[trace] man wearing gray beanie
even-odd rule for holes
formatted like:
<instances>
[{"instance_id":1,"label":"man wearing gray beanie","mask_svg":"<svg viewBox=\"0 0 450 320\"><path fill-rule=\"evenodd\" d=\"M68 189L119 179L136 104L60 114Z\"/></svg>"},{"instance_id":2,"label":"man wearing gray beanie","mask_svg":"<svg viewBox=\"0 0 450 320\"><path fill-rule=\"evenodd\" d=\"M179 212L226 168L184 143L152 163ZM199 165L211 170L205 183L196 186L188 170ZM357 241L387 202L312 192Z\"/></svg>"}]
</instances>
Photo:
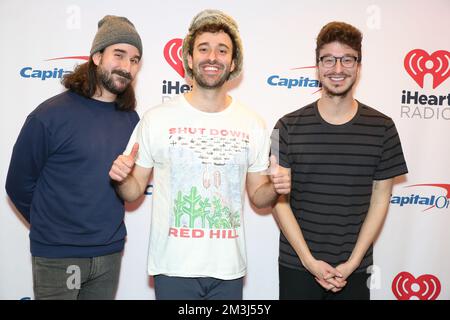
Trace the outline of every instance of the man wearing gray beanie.
<instances>
[{"instance_id":1,"label":"man wearing gray beanie","mask_svg":"<svg viewBox=\"0 0 450 320\"><path fill-rule=\"evenodd\" d=\"M113 299L116 293L126 233L124 222L124 203L117 195L108 175L111 163L124 149L139 117L135 110L136 101L132 82L138 72L142 51L141 39L134 26L127 18L108 15L99 21L98 30L93 41L88 62L78 66L72 73L63 79L63 84L68 90L45 101L28 116L14 147L6 183L7 193L18 210L30 224L30 245L32 260L35 299Z\"/></svg>"},{"instance_id":2,"label":"man wearing gray beanie","mask_svg":"<svg viewBox=\"0 0 450 320\"><path fill-rule=\"evenodd\" d=\"M137 48L141 57L142 55L142 44L141 39L134 26L127 18L109 15L108 15L99 21L97 33L93 41L90 55L102 50L107 47L114 44L121 43L129 44Z\"/></svg>"},{"instance_id":3,"label":"man wearing gray beanie","mask_svg":"<svg viewBox=\"0 0 450 320\"><path fill-rule=\"evenodd\" d=\"M246 186L250 201L257 207L270 207L280 195L290 193L290 171L279 166L272 158L270 162L270 174L266 174L269 167L269 154L270 138L264 122L256 113L227 94L226 82L239 76L243 63L243 49L237 24L233 18L218 10L204 10L193 18L183 45L183 57L186 73L192 80L192 90L148 111L135 129L124 155L118 157L111 167L110 177L117 182L117 192L125 201L133 201L143 193L154 167L154 185L152 217L148 264L148 273L154 277L156 299L242 299L243 279L247 269L245 238L243 223L243 210Z\"/></svg>"}]
</instances>

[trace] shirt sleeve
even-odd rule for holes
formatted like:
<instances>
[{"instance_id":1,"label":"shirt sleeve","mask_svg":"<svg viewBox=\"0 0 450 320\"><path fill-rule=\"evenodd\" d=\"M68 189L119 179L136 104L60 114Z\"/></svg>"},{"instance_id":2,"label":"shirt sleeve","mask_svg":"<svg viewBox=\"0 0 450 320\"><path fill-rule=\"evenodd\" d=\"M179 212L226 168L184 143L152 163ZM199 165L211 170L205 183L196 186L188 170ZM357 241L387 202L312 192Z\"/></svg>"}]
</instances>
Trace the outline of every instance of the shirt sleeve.
<instances>
[{"instance_id":1,"label":"shirt sleeve","mask_svg":"<svg viewBox=\"0 0 450 320\"><path fill-rule=\"evenodd\" d=\"M406 163L402 149L400 138L395 125L393 121L390 118L386 125L386 129L383 142L381 157L380 161L374 175L374 180L383 180L391 178L407 173L408 171Z\"/></svg>"},{"instance_id":2,"label":"shirt sleeve","mask_svg":"<svg viewBox=\"0 0 450 320\"><path fill-rule=\"evenodd\" d=\"M289 138L288 133L287 126L281 118L276 124L272 132L271 137L271 154L276 156L277 159L280 166L287 168L291 167L289 159L289 151L288 144Z\"/></svg>"},{"instance_id":3,"label":"shirt sleeve","mask_svg":"<svg viewBox=\"0 0 450 320\"><path fill-rule=\"evenodd\" d=\"M33 115L27 116L27 118L14 146L6 181L6 191L12 201L18 210L29 223L30 221L30 211L33 195L42 170L45 165L49 155L49 134L47 129L43 123Z\"/></svg>"},{"instance_id":4,"label":"shirt sleeve","mask_svg":"<svg viewBox=\"0 0 450 320\"><path fill-rule=\"evenodd\" d=\"M133 146L136 142L139 144L139 148L138 153L136 157L136 164L144 168L154 168L154 161L152 157L151 146L151 140L152 136L150 132L150 125L146 117L143 117L138 123L134 129L124 153L125 154L129 155Z\"/></svg>"},{"instance_id":5,"label":"shirt sleeve","mask_svg":"<svg viewBox=\"0 0 450 320\"><path fill-rule=\"evenodd\" d=\"M269 166L270 137L267 128L263 122L260 127L257 129L252 130L250 138L251 142L250 141L253 150L250 150L251 154L249 163L248 172L258 172L266 170ZM253 141L251 140L253 135Z\"/></svg>"}]
</instances>

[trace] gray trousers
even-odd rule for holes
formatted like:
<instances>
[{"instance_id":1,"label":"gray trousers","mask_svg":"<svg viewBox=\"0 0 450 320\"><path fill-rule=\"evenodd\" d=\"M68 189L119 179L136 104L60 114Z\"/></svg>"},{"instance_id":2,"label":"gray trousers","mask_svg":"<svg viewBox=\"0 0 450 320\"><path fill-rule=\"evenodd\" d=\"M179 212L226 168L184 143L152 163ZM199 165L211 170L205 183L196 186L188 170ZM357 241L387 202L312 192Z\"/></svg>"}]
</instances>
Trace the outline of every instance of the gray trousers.
<instances>
[{"instance_id":1,"label":"gray trousers","mask_svg":"<svg viewBox=\"0 0 450 320\"><path fill-rule=\"evenodd\" d=\"M32 257L33 283L34 296L36 300L109 300L114 299L117 289L120 271L122 256L122 252L112 254L103 256L88 258L56 258Z\"/></svg>"}]
</instances>

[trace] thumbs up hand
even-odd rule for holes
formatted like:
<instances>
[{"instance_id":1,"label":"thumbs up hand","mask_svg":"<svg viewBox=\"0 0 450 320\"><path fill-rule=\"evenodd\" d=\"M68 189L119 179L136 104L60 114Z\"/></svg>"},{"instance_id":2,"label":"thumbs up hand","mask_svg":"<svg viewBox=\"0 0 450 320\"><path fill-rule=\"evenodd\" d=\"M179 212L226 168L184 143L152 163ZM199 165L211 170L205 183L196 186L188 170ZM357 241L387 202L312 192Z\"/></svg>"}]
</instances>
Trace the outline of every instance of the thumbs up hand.
<instances>
[{"instance_id":1,"label":"thumbs up hand","mask_svg":"<svg viewBox=\"0 0 450 320\"><path fill-rule=\"evenodd\" d=\"M133 168L135 164L136 157L138 153L139 148L139 144L135 143L129 155L121 155L117 157L113 164L109 173L110 178L115 181L119 182L123 182L129 175Z\"/></svg>"},{"instance_id":2,"label":"thumbs up hand","mask_svg":"<svg viewBox=\"0 0 450 320\"><path fill-rule=\"evenodd\" d=\"M279 165L275 156L273 154L270 158L270 164L269 171L270 179L273 184L275 191L279 194L289 194L291 187L291 180L290 169L285 168Z\"/></svg>"}]
</instances>

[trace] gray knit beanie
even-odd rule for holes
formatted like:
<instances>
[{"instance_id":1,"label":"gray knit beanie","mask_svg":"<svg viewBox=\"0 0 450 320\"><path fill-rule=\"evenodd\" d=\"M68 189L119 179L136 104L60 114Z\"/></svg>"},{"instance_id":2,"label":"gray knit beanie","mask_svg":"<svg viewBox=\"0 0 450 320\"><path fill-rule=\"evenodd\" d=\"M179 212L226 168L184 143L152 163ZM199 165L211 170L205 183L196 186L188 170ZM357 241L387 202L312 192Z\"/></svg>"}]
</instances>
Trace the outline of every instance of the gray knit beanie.
<instances>
[{"instance_id":1,"label":"gray knit beanie","mask_svg":"<svg viewBox=\"0 0 450 320\"><path fill-rule=\"evenodd\" d=\"M143 52L141 39L134 26L127 18L111 15L107 15L98 22L98 31L93 41L90 53L91 57L95 53L111 45L119 43L126 43L135 46L139 50L141 57Z\"/></svg>"},{"instance_id":2,"label":"gray knit beanie","mask_svg":"<svg viewBox=\"0 0 450 320\"><path fill-rule=\"evenodd\" d=\"M199 29L209 25L226 26L229 30L231 34L230 35L236 47L235 50L234 62L235 66L234 70L230 74L230 80L237 77L241 73L243 65L243 49L241 39L239 33L238 26L235 20L226 14L219 10L207 9L197 14L193 19L190 25L188 33L183 41L183 62L186 74L190 77L193 78L192 69L189 68L188 61L189 52L192 52L192 48L189 47L192 39L196 34Z\"/></svg>"}]
</instances>

